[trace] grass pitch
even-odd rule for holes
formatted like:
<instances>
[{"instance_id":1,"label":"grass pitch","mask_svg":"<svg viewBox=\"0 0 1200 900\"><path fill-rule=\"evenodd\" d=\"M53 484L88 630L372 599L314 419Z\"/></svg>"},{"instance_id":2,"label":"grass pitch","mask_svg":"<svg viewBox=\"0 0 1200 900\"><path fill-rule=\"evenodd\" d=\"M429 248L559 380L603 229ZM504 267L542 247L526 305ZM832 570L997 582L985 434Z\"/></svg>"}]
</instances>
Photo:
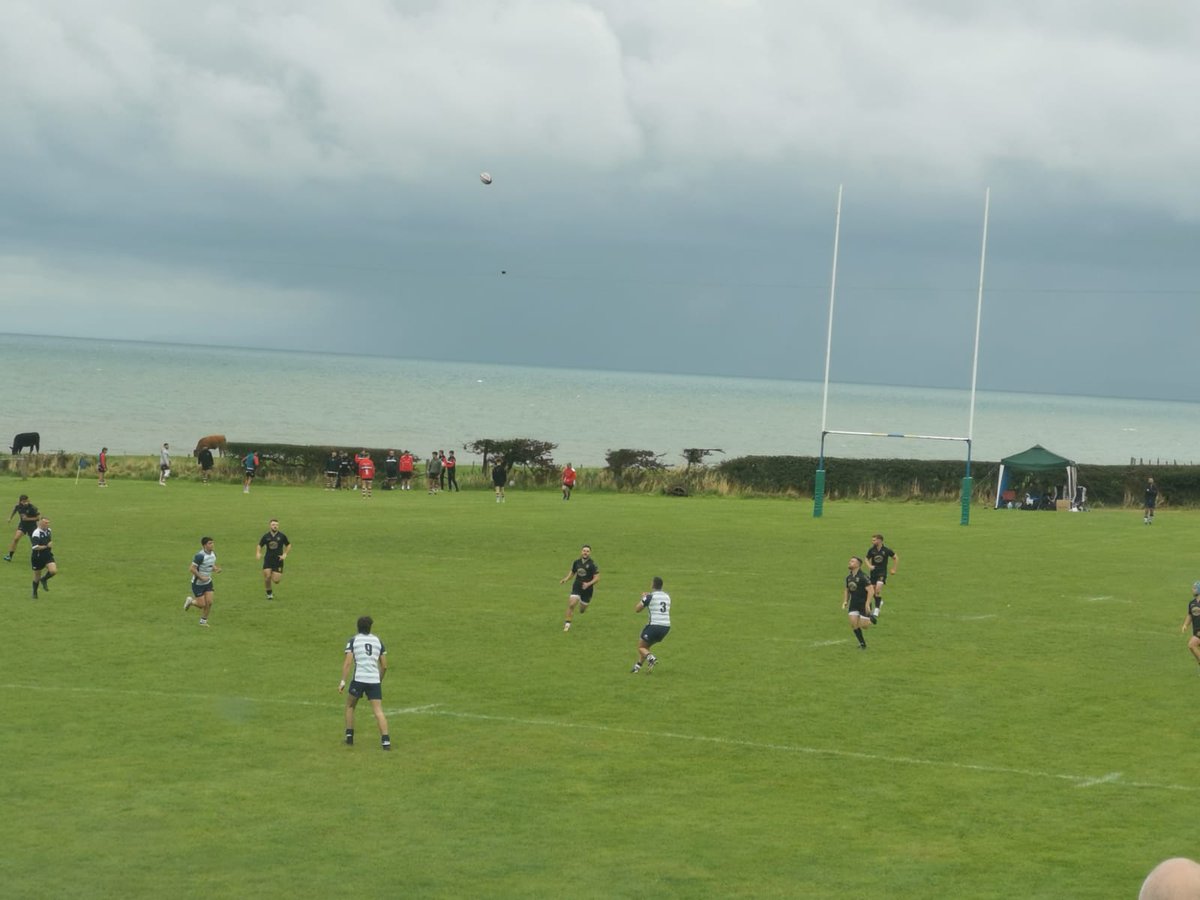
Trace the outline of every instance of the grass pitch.
<instances>
[{"instance_id":1,"label":"grass pitch","mask_svg":"<svg viewBox=\"0 0 1200 900\"><path fill-rule=\"evenodd\" d=\"M966 529L952 505L830 503L816 521L809 502L578 494L565 504L556 491L513 492L502 506L484 491L437 495L377 492L373 500L300 488L114 481L107 489L55 479L2 480L52 517L60 576L36 604L29 599L28 542L1 571L6 640L0 663L1 881L5 897L328 897L352 891L399 897L1131 897L1153 864L1170 855L1194 855L1191 700L1200 682L1179 630L1192 580L1200 515L1164 512L1147 528L1137 511L1040 514L976 509ZM344 643L366 612L390 650L384 700L395 750L382 754L368 707L359 706L356 747L342 746L342 697L336 693ZM868 652L856 651L839 603L846 558L864 552L875 530L902 556ZM629 675L643 618L632 606L656 573L673 597L673 628L653 674ZM189 563L202 534L214 535L220 566L211 630L181 611ZM591 610L563 634L564 576L581 543L590 542L602 573ZM275 601L266 602L253 548L273 515L295 544Z\"/></svg>"}]
</instances>

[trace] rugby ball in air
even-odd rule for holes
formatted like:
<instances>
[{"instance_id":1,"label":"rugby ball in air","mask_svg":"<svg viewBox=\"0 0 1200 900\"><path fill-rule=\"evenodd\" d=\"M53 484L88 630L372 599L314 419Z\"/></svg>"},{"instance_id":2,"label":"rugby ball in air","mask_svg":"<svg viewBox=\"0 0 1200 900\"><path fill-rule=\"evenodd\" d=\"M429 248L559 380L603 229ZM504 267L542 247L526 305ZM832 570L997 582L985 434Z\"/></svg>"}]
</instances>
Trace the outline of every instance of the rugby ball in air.
<instances>
[{"instance_id":1,"label":"rugby ball in air","mask_svg":"<svg viewBox=\"0 0 1200 900\"><path fill-rule=\"evenodd\" d=\"M479 177L481 182L486 185L490 185L493 180L491 175L487 172L482 172Z\"/></svg>"}]
</instances>

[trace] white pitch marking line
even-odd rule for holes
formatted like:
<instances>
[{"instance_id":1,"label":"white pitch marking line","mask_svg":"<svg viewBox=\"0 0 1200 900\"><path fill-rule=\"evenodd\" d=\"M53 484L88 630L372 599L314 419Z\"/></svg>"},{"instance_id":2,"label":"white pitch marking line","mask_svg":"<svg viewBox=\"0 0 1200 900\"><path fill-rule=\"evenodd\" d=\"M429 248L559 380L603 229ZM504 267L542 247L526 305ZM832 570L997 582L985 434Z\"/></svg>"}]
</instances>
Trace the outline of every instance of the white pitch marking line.
<instances>
[{"instance_id":1,"label":"white pitch marking line","mask_svg":"<svg viewBox=\"0 0 1200 900\"><path fill-rule=\"evenodd\" d=\"M471 720L498 722L531 726L596 731L659 739L670 739L817 756L827 756L865 761L965 770L988 774L1017 775L1033 778L1064 781L1083 787L1109 783L1130 787L1193 793L1200 789L1195 786L1122 781L1118 772L1099 777L1055 773L1009 767L961 763L830 749L669 732L657 732L592 724L458 712L447 710L436 710L426 714Z\"/></svg>"},{"instance_id":2,"label":"white pitch marking line","mask_svg":"<svg viewBox=\"0 0 1200 900\"><path fill-rule=\"evenodd\" d=\"M979 621L993 619L999 617L995 614L982 614L984 615L964 616L959 616L960 621Z\"/></svg>"},{"instance_id":3,"label":"white pitch marking line","mask_svg":"<svg viewBox=\"0 0 1200 900\"><path fill-rule=\"evenodd\" d=\"M699 735L631 729L600 725L460 712L440 709L441 703L394 710L393 714L433 715L469 720L500 722L524 725L605 732L660 739L670 739L798 754L853 759L865 761L955 769L992 774L1020 775L1032 778L1066 781L1083 788L1102 784L1118 784L1127 787L1193 793L1200 788L1184 785L1123 781L1119 772L1098 777L1054 773L1006 767L890 756L842 750L769 743ZM278 698L260 698L213 694L101 688L53 686L6 683L0 689L65 693L151 696L170 699L226 700L260 703L336 708L335 703Z\"/></svg>"}]
</instances>

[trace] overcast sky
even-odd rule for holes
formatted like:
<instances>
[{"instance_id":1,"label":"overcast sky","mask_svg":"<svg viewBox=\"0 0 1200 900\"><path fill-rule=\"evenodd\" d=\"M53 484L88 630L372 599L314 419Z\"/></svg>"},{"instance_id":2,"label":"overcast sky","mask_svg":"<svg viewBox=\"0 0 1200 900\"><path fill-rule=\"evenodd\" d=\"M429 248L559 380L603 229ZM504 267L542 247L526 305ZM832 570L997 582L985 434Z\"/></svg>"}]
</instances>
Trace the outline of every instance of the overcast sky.
<instances>
[{"instance_id":1,"label":"overcast sky","mask_svg":"<svg viewBox=\"0 0 1200 900\"><path fill-rule=\"evenodd\" d=\"M823 373L838 185L844 185L832 375L837 380L969 387L986 188L992 190L978 387L1196 400L1194 362L1200 329L1200 5L1193 2L870 0L653 0L357 0L342 4L313 0L3 0L0 16L0 331L366 353L404 357L819 380Z\"/></svg>"}]
</instances>

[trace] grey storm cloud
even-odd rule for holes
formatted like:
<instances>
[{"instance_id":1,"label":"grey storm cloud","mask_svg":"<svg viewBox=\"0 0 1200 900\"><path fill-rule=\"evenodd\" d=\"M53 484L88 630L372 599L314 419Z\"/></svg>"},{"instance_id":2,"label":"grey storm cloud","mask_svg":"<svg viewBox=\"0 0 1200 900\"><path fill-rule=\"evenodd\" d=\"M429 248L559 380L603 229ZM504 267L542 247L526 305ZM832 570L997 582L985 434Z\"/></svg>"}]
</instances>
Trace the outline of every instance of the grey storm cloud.
<instances>
[{"instance_id":1,"label":"grey storm cloud","mask_svg":"<svg viewBox=\"0 0 1200 900\"><path fill-rule=\"evenodd\" d=\"M983 387L1180 397L1197 316L1198 195L1192 178L1200 134L1190 110L1200 79L1200 8L1184 3L1021 2L973 6L947 2L435 2L69 2L11 0L0 8L0 278L10 331L378 353L399 356L811 378L821 373L837 185L845 185L834 376L846 380L960 385L973 322L985 186L993 192L980 383ZM1083 351L1067 356L1046 349L1068 341ZM1130 345L1156 346L1153 365ZM345 331L348 312L371 328ZM200 335L188 311L206 311Z\"/></svg>"}]
</instances>

